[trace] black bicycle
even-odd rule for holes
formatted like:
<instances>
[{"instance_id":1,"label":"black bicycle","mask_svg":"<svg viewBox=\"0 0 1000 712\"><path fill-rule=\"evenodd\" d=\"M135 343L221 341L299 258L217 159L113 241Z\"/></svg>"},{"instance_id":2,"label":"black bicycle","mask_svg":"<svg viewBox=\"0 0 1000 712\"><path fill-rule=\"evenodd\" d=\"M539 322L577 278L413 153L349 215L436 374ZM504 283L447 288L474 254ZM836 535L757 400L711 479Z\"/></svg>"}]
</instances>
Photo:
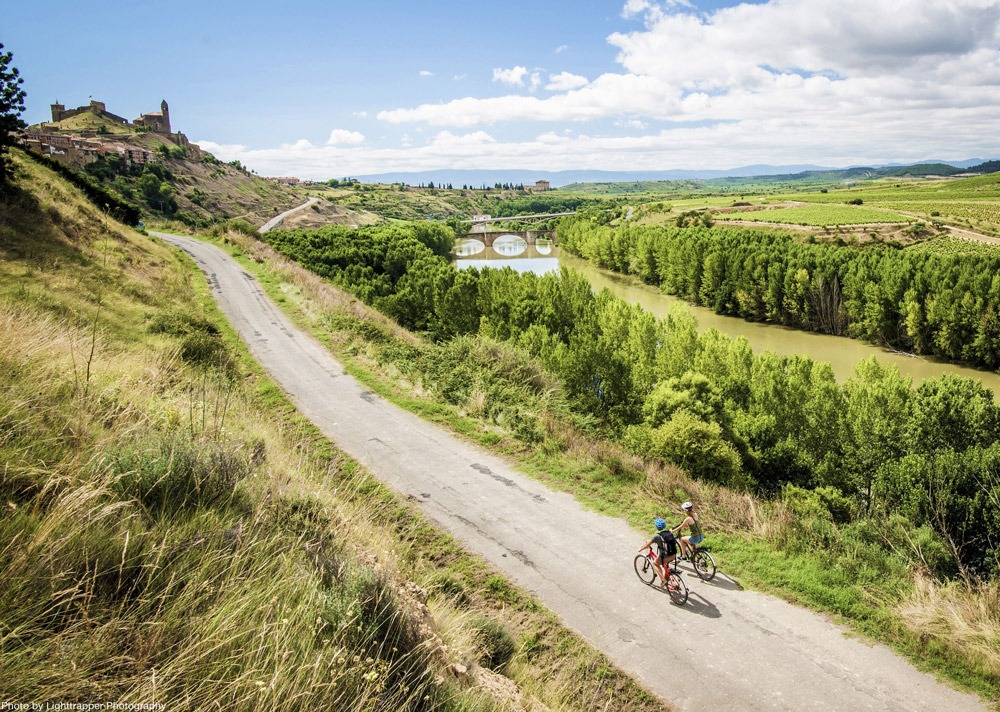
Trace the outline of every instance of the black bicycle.
<instances>
[{"instance_id":1,"label":"black bicycle","mask_svg":"<svg viewBox=\"0 0 1000 712\"><path fill-rule=\"evenodd\" d=\"M717 569L714 559L706 549L699 548L696 544L687 544L693 549L693 553L687 558L691 562L696 574L700 579L708 581L715 577Z\"/></svg>"},{"instance_id":2,"label":"black bicycle","mask_svg":"<svg viewBox=\"0 0 1000 712\"><path fill-rule=\"evenodd\" d=\"M689 592L680 571L676 568L676 557L672 563L667 565L667 579L665 587L671 598L672 603L679 605L685 604L688 599ZM654 566L657 555L651 546L645 554L636 554L634 561L634 568L637 575L644 584L654 586L657 580L657 576Z\"/></svg>"}]
</instances>

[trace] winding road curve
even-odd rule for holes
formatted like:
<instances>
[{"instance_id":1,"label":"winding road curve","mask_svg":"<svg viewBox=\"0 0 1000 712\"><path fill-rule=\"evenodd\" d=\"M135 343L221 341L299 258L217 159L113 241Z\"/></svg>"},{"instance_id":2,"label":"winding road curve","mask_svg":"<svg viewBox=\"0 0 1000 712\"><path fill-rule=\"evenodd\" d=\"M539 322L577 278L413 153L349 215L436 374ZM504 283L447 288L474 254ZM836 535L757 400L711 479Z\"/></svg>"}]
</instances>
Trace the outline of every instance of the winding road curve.
<instances>
[{"instance_id":1,"label":"winding road curve","mask_svg":"<svg viewBox=\"0 0 1000 712\"><path fill-rule=\"evenodd\" d=\"M395 490L416 502L428 516L520 585L655 694L684 710L946 710L958 712L987 709L978 698L956 692L916 669L884 646L864 644L821 616L740 587L721 573L713 582L702 582L689 572L690 598L686 606L672 606L668 597L636 580L631 560L645 537L621 521L585 510L569 495L553 491L512 469L507 463L384 401L358 385L317 341L294 327L252 276L217 248L192 238L152 233L189 253L207 276L215 299L254 355L306 416L340 447Z\"/></svg>"},{"instance_id":2,"label":"winding road curve","mask_svg":"<svg viewBox=\"0 0 1000 712\"><path fill-rule=\"evenodd\" d=\"M318 197L310 197L307 202L303 204L282 213L270 220L258 229L258 233L265 233L281 225L286 217L307 208L320 201Z\"/></svg>"}]
</instances>

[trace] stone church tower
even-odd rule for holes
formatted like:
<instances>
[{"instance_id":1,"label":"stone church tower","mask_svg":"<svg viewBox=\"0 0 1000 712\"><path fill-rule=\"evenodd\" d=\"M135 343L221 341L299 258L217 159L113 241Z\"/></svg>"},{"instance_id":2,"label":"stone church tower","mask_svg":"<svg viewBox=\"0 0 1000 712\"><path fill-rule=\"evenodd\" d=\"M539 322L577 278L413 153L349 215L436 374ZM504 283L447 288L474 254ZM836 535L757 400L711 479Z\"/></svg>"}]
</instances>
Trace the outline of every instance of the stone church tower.
<instances>
[{"instance_id":1,"label":"stone church tower","mask_svg":"<svg viewBox=\"0 0 1000 712\"><path fill-rule=\"evenodd\" d=\"M169 113L168 105L165 100L161 100L161 111L163 118L163 126L162 133L170 133L171 131Z\"/></svg>"}]
</instances>

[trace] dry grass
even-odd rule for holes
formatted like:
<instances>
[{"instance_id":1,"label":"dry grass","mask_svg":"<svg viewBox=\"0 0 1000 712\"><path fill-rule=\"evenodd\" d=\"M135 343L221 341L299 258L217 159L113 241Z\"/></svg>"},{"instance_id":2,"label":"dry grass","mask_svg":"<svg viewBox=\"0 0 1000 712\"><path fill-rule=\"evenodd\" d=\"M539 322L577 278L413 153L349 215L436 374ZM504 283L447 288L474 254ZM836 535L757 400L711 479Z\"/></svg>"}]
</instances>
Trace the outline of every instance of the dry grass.
<instances>
[{"instance_id":1,"label":"dry grass","mask_svg":"<svg viewBox=\"0 0 1000 712\"><path fill-rule=\"evenodd\" d=\"M408 554L353 501L327 486L342 473L311 453L316 434L293 419L265 407L254 392L220 373L191 369L180 361L175 337L145 335L146 314L165 308L195 311L206 290L176 289L188 275L170 250L103 217L54 175L32 168L43 175L5 211L0 273L15 276L23 296L44 282L45 300L24 300L9 282L0 297L0 423L0 580L0 698L22 700L111 700L163 703L188 709L364 709L438 706L443 709L485 708L480 697L435 680L436 672L413 630L411 615L392 594L401 579L390 563ZM206 478L223 477L236 466L229 497L191 506L173 500L151 506L148 489L123 499L121 481L149 472L152 489L196 466ZM112 305L103 313L85 311L96 286L106 285ZM376 550L384 563L376 566L351 550ZM42 220L25 210L40 205ZM170 444L161 458L157 443Z\"/></svg>"},{"instance_id":2,"label":"dry grass","mask_svg":"<svg viewBox=\"0 0 1000 712\"><path fill-rule=\"evenodd\" d=\"M911 594L898 606L897 610L908 629L920 641L935 640L947 647L952 655L964 660L970 665L981 670L994 679L1000 678L1000 584L993 582L980 583L970 586L955 581L943 583L916 573Z\"/></svg>"}]
</instances>

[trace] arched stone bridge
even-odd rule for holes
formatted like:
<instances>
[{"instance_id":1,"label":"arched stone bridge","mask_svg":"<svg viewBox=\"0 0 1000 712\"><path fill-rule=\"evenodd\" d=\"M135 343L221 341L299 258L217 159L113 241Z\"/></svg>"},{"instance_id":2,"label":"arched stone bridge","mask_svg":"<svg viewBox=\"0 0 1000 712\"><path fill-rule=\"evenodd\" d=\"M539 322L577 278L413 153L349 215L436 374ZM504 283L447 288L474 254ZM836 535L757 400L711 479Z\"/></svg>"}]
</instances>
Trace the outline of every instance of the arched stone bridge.
<instances>
[{"instance_id":1,"label":"arched stone bridge","mask_svg":"<svg viewBox=\"0 0 1000 712\"><path fill-rule=\"evenodd\" d=\"M521 238L527 245L535 245L538 239L544 239L551 240L553 245L557 244L555 230L536 230L514 231L506 230L508 231L479 231L456 235L456 239L473 239L482 242L488 247L492 247L495 240L503 236L515 236Z\"/></svg>"}]
</instances>

